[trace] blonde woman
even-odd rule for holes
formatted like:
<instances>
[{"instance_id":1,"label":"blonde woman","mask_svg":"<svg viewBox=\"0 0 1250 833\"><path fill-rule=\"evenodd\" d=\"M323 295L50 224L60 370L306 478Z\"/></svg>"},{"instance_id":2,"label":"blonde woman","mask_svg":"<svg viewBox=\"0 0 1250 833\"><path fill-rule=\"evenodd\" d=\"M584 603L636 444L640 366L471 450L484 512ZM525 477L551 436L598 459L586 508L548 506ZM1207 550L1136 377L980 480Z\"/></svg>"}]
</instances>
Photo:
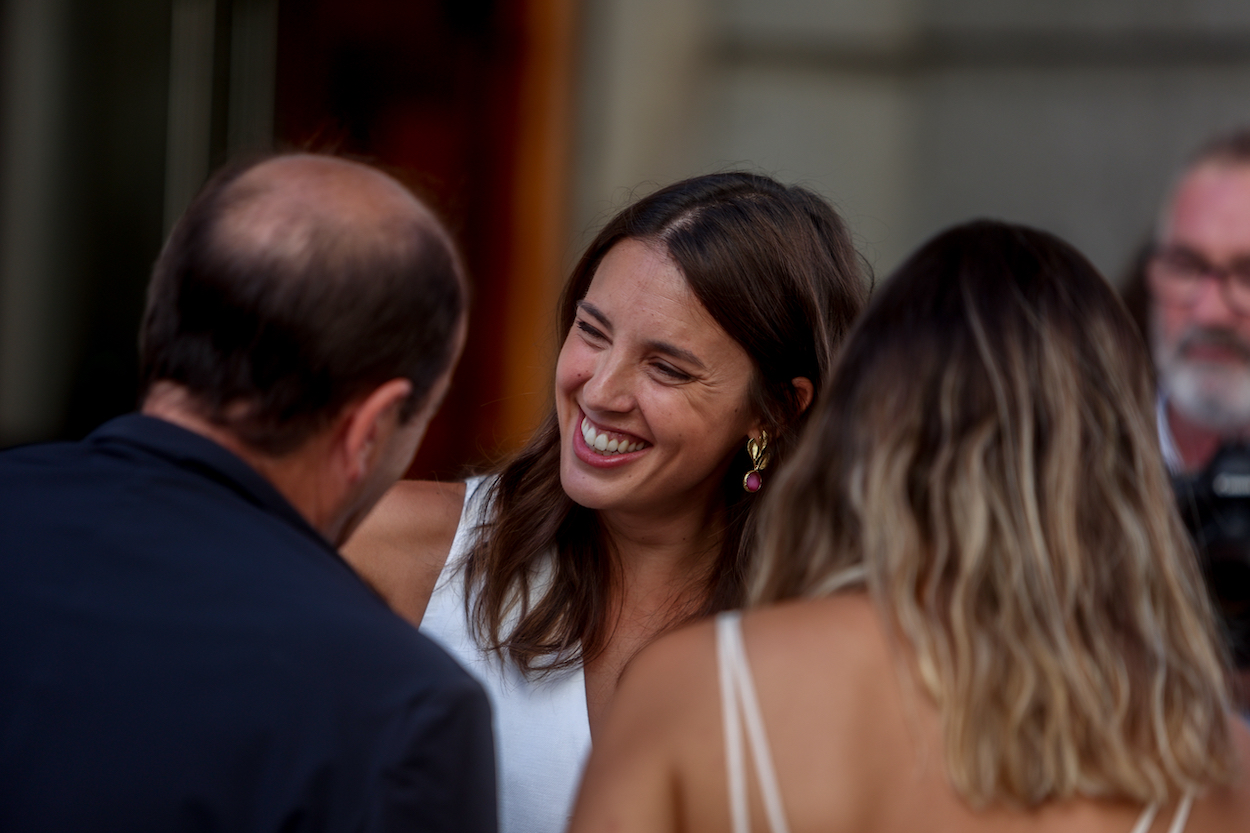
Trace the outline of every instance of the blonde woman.
<instances>
[{"instance_id":1,"label":"blonde woman","mask_svg":"<svg viewBox=\"0 0 1250 833\"><path fill-rule=\"evenodd\" d=\"M1230 713L1223 658L1213 634L1212 616L1186 535L1175 513L1155 434L1147 354L1113 291L1075 250L1047 233L982 221L950 230L923 247L884 285L851 335L835 374L765 508L759 566L750 585L752 602L775 606L696 625L655 642L630 668L590 760L572 830L897 831L1221 831L1250 829L1250 732Z\"/></svg>"}]
</instances>

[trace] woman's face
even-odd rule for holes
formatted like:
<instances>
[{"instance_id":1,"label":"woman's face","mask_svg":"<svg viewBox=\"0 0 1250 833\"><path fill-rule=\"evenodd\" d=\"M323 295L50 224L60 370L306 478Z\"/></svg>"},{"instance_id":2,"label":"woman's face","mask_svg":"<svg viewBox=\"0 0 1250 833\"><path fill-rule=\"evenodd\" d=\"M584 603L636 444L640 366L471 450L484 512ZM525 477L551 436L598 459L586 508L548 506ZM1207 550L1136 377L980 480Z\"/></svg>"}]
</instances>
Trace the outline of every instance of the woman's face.
<instances>
[{"instance_id":1,"label":"woman's face","mask_svg":"<svg viewBox=\"0 0 1250 833\"><path fill-rule=\"evenodd\" d=\"M561 436L561 480L566 493L578 504L597 510L659 515L705 510L714 500L732 454L760 429L747 401L754 366L743 348L725 333L691 292L682 274L663 249L627 238L608 251L596 271L560 353L556 376L556 397Z\"/></svg>"}]
</instances>

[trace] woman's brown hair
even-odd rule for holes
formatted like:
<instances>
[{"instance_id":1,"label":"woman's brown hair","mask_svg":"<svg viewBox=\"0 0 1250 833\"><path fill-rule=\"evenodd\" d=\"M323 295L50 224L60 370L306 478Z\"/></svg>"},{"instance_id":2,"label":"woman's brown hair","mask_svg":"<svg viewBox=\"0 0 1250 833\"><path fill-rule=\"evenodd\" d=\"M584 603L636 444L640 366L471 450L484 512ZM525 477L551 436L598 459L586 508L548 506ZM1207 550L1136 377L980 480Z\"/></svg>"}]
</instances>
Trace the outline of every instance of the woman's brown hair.
<instances>
[{"instance_id":1,"label":"woman's brown hair","mask_svg":"<svg viewBox=\"0 0 1250 833\"><path fill-rule=\"evenodd\" d=\"M573 324L577 302L584 296L604 255L620 241L633 238L662 248L678 267L697 298L726 333L745 349L754 366L749 403L767 426L773 470L788 457L805 417L791 380L806 376L819 396L838 345L867 298L867 277L842 220L825 200L800 186L786 186L759 174L731 172L697 177L670 185L630 205L607 223L580 259L562 293L558 319L563 338ZM529 443L499 471L486 497L489 512L465 563L470 615L482 644L504 653L527 672L567 668L597 656L613 629L608 612L619 570L594 512L576 504L562 490L559 474L560 434L554 407ZM741 604L758 509L758 498L743 491L741 478L749 468L744 439L723 485L725 511L718 562L707 579L701 616Z\"/></svg>"},{"instance_id":2,"label":"woman's brown hair","mask_svg":"<svg viewBox=\"0 0 1250 833\"><path fill-rule=\"evenodd\" d=\"M789 467L768 497L753 603L866 587L941 714L947 767L955 790L977 805L1001 800L1025 806L1086 794L1162 802L1229 777L1231 762L1224 660L1190 540L1177 514L1157 440L1149 359L1135 326L1113 290L1077 251L1051 235L1013 225L981 221L952 229L926 244L887 281L848 339L835 374Z\"/></svg>"}]
</instances>

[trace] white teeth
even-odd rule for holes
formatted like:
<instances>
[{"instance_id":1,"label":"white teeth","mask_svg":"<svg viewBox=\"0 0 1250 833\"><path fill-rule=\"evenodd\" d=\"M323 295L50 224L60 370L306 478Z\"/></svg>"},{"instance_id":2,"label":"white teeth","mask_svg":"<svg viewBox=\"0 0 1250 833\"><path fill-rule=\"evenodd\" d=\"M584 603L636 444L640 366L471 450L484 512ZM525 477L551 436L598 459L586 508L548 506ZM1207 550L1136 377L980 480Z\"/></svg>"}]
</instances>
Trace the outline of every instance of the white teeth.
<instances>
[{"instance_id":1,"label":"white teeth","mask_svg":"<svg viewBox=\"0 0 1250 833\"><path fill-rule=\"evenodd\" d=\"M645 444L641 442L635 443L608 437L606 433L602 434L597 432L587 418L583 418L581 428L585 442L587 446L605 454L616 454L632 452L643 448Z\"/></svg>"}]
</instances>

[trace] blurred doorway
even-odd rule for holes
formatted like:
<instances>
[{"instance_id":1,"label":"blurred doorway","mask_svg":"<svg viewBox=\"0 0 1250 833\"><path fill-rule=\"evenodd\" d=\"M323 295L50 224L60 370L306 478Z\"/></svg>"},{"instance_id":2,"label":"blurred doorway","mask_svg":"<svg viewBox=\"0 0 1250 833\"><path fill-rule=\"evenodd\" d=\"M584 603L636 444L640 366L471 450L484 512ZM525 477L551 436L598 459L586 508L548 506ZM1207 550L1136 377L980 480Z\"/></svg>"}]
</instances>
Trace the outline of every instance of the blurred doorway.
<instances>
[{"instance_id":1,"label":"blurred doorway","mask_svg":"<svg viewBox=\"0 0 1250 833\"><path fill-rule=\"evenodd\" d=\"M572 0L288 0L279 4L274 128L279 148L336 151L380 164L428 199L446 220L462 246L474 289L467 348L447 399L409 473L414 477L453 476L464 465L487 461L519 444L536 424L547 400L554 335L550 323L565 257L574 20Z\"/></svg>"},{"instance_id":2,"label":"blurred doorway","mask_svg":"<svg viewBox=\"0 0 1250 833\"><path fill-rule=\"evenodd\" d=\"M536 424L549 394L554 298L567 262L566 207L571 156L571 86L576 20L573 0L1 0L0 5L0 426L0 445L82 436L103 421L134 408L137 386L136 338L147 277L164 235L212 169L240 154L275 149L337 150L381 165L425 195L444 216L463 248L475 291L468 347L449 397L412 470L413 476L448 476L517 446Z\"/></svg>"}]
</instances>

